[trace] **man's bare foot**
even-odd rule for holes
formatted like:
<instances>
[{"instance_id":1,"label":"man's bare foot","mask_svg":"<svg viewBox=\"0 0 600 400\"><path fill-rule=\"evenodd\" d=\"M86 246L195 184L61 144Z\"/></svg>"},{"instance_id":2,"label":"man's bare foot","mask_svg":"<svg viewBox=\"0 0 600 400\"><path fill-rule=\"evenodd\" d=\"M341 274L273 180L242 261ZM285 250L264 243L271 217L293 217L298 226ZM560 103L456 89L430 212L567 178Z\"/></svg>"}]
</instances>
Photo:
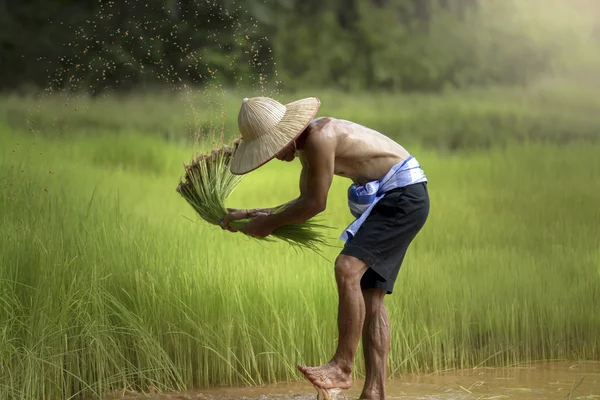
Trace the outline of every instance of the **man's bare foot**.
<instances>
[{"instance_id":1,"label":"man's bare foot","mask_svg":"<svg viewBox=\"0 0 600 400\"><path fill-rule=\"evenodd\" d=\"M318 367L309 367L298 365L298 368L314 386L324 389L332 389L336 388L343 389L349 389L352 383L351 373L343 371L339 365L333 362L328 363Z\"/></svg>"}]
</instances>

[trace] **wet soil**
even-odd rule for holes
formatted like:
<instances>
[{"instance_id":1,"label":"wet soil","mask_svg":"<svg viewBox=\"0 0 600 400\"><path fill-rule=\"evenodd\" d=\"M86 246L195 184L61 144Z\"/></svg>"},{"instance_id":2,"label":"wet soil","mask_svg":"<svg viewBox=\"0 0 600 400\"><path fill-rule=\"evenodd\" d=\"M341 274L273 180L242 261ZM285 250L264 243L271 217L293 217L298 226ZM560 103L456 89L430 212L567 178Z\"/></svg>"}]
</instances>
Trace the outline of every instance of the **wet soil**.
<instances>
[{"instance_id":1,"label":"wet soil","mask_svg":"<svg viewBox=\"0 0 600 400\"><path fill-rule=\"evenodd\" d=\"M585 400L600 399L600 362L554 362L529 364L508 368L480 368L431 374L412 374L387 381L387 399L427 400L431 399L452 400L474 399L565 400ZM186 392L187 393L141 394L128 392L111 395L106 400L125 399L142 399L163 400L186 399L203 400L207 399L224 400L269 400L273 399L292 400L315 400L318 392L310 383L298 382L247 388L217 388ZM341 393L339 398L358 399L364 381L356 380L350 389Z\"/></svg>"}]
</instances>

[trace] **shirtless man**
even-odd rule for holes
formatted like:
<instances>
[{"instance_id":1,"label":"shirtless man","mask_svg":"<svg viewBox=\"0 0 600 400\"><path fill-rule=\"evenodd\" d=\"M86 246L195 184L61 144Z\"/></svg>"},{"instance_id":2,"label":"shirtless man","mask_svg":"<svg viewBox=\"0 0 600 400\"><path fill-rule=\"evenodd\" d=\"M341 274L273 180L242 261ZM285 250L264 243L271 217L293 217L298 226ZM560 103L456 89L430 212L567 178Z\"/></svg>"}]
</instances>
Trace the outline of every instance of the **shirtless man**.
<instances>
[{"instance_id":1,"label":"shirtless man","mask_svg":"<svg viewBox=\"0 0 600 400\"><path fill-rule=\"evenodd\" d=\"M362 335L366 372L366 380L360 399L384 399L390 335L387 311L384 302L384 296L391 293L408 246L423 226L429 214L429 200L425 175L416 161L402 146L380 133L350 121L326 117L313 119L320 104L317 98L302 99L284 106L272 99L260 97L244 100L238 118L242 138L231 165L232 173L239 174L250 172L274 158L289 162L298 157L302 166L299 197L285 204L283 211L272 213L275 208L247 210L230 209L223 220L222 228L235 232L228 224L232 220L253 218L241 232L256 237L266 237L278 227L287 224L304 222L325 210L330 187L334 174L353 180L349 193L349 207L357 220L344 231L341 238L347 242L335 262L335 275L338 292L338 324L339 338L337 350L330 362L317 367L297 366L315 387L325 389L348 389L352 384L351 374L359 341Z\"/></svg>"}]
</instances>

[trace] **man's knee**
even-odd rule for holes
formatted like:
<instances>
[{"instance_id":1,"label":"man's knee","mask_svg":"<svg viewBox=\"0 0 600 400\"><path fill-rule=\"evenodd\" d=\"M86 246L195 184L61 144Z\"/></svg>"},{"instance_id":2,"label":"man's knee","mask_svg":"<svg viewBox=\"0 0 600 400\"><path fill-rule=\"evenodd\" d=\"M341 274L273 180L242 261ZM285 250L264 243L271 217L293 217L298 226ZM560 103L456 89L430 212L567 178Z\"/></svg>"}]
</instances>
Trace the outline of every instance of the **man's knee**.
<instances>
[{"instance_id":1,"label":"man's knee","mask_svg":"<svg viewBox=\"0 0 600 400\"><path fill-rule=\"evenodd\" d=\"M335 273L336 279L338 283L355 283L359 284L360 280L367 269L367 265L362 261L354 257L343 255L339 255L336 260L335 265Z\"/></svg>"}]
</instances>

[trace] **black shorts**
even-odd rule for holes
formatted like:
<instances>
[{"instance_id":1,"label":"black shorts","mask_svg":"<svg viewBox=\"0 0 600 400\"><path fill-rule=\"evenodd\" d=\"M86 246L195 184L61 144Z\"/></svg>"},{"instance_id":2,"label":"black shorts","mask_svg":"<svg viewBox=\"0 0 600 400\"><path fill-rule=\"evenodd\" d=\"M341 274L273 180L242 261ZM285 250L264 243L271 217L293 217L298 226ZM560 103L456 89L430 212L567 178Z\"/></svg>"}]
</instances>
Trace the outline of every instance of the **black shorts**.
<instances>
[{"instance_id":1,"label":"black shorts","mask_svg":"<svg viewBox=\"0 0 600 400\"><path fill-rule=\"evenodd\" d=\"M401 266L409 245L424 225L429 214L430 207L427 183L423 182L392 190L385 195L373 208L371 212L354 236L344 247L341 254L355 257L365 262L369 267L361 279L361 289L377 288L385 290L391 294Z\"/></svg>"}]
</instances>

